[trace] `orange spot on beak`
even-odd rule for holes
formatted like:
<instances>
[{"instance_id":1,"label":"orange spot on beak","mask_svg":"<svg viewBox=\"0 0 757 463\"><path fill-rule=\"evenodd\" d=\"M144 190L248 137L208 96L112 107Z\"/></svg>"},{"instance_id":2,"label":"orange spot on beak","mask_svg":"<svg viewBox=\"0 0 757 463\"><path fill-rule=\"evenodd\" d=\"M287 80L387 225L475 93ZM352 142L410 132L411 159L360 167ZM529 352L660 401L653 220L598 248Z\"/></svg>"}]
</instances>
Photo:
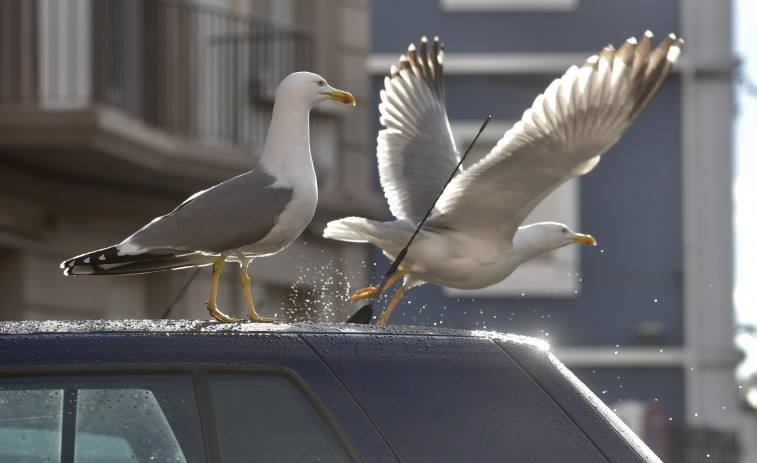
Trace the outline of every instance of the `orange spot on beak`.
<instances>
[{"instance_id":1,"label":"orange spot on beak","mask_svg":"<svg viewBox=\"0 0 757 463\"><path fill-rule=\"evenodd\" d=\"M590 246L596 246L597 244L596 240L593 237L589 235L579 235L575 237L574 236L573 241L574 243L579 244Z\"/></svg>"}]
</instances>

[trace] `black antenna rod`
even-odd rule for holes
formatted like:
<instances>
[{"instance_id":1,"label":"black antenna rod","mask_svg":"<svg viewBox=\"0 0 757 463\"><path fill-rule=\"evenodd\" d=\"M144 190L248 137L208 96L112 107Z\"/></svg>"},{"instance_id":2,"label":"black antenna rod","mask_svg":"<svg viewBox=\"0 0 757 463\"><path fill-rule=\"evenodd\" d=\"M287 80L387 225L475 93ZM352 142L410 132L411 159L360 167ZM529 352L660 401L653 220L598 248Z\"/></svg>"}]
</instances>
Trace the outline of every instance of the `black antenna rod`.
<instances>
[{"instance_id":1,"label":"black antenna rod","mask_svg":"<svg viewBox=\"0 0 757 463\"><path fill-rule=\"evenodd\" d=\"M396 272L407 253L409 247L432 212L437 202L450 182L459 170L470 151L493 116L489 115L485 120L479 130L455 168L441 189L428 210L422 219L405 247L400 251L388 270L385 274L381 283L371 300L348 319L347 323L355 323L368 324L372 318L374 306L390 277Z\"/></svg>"},{"instance_id":2,"label":"black antenna rod","mask_svg":"<svg viewBox=\"0 0 757 463\"><path fill-rule=\"evenodd\" d=\"M169 316L172 309L179 300L186 290L191 283L199 273L203 269L199 266L193 273L184 285L180 290L177 295L174 299L164 311L160 318L163 319L167 319Z\"/></svg>"}]
</instances>

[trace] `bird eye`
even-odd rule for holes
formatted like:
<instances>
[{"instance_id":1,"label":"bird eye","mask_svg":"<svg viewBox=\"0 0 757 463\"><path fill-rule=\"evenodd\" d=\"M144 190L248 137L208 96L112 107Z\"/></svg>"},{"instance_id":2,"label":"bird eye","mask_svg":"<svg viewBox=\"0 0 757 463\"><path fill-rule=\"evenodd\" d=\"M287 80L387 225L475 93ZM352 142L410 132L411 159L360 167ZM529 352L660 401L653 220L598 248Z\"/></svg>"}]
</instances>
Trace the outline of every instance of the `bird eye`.
<instances>
[{"instance_id":1,"label":"bird eye","mask_svg":"<svg viewBox=\"0 0 757 463\"><path fill-rule=\"evenodd\" d=\"M322 80L319 80L317 83L318 86L323 87L325 84L326 83Z\"/></svg>"},{"instance_id":2,"label":"bird eye","mask_svg":"<svg viewBox=\"0 0 757 463\"><path fill-rule=\"evenodd\" d=\"M561 233L563 233L563 234L568 232L567 228L564 227L560 229Z\"/></svg>"}]
</instances>

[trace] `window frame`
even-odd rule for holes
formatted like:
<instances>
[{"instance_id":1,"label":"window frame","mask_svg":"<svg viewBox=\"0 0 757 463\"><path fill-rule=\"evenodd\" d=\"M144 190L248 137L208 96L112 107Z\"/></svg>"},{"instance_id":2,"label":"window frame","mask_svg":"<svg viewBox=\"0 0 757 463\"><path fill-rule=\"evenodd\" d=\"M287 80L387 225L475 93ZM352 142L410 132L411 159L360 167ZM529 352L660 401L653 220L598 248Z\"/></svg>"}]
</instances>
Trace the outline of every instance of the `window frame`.
<instances>
[{"instance_id":1,"label":"window frame","mask_svg":"<svg viewBox=\"0 0 757 463\"><path fill-rule=\"evenodd\" d=\"M568 12L575 11L579 6L579 0L439 0L441 10L450 13L469 13L474 12L479 13L502 12Z\"/></svg>"}]
</instances>

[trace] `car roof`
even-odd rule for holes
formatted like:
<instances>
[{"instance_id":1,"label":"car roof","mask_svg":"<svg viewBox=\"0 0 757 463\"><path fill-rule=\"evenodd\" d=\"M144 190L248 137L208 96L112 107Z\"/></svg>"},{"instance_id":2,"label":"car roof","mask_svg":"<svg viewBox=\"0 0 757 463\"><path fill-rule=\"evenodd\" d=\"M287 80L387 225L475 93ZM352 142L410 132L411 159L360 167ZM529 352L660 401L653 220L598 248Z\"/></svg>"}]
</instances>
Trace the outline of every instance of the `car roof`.
<instances>
[{"instance_id":1,"label":"car roof","mask_svg":"<svg viewBox=\"0 0 757 463\"><path fill-rule=\"evenodd\" d=\"M363 324L298 322L254 323L241 322L233 323L222 323L208 320L142 319L102 320L84 320L0 321L0 336L5 335L73 334L80 333L126 333L187 335L263 333L268 334L323 334L382 335L424 337L438 336L465 337L495 339L499 342L513 343L543 351L549 350L549 346L545 341L531 337L513 334L506 334L490 331L446 329L447 328L394 325L379 326Z\"/></svg>"}]
</instances>

